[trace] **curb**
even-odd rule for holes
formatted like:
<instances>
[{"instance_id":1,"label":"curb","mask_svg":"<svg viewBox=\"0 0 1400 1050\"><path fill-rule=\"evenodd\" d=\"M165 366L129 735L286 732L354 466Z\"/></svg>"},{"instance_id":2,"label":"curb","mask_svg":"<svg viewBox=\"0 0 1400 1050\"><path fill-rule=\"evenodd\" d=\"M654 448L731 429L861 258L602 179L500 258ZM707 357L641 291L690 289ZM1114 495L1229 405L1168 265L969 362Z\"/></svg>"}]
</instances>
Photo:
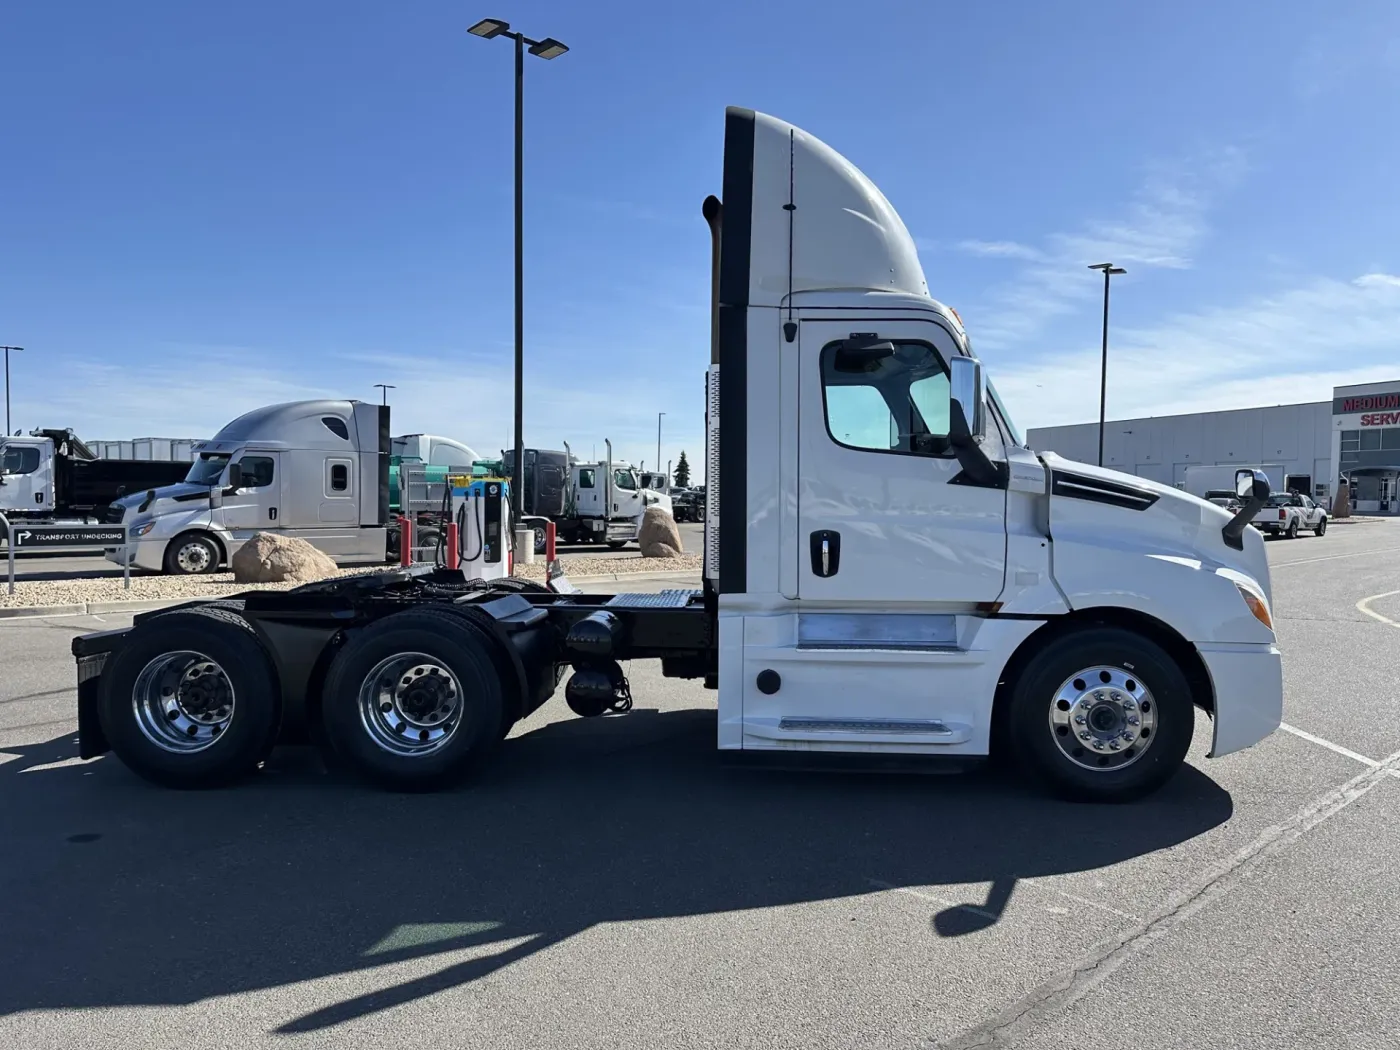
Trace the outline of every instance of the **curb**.
<instances>
[{"instance_id":1,"label":"curb","mask_svg":"<svg viewBox=\"0 0 1400 1050\"><path fill-rule=\"evenodd\" d=\"M140 612L177 606L201 600L197 596L165 599L136 599L124 601L100 601L62 605L0 608L0 620ZM680 583L698 576L698 572L676 570L609 574L569 577L571 583L619 582L629 580L658 580L673 579Z\"/></svg>"}]
</instances>

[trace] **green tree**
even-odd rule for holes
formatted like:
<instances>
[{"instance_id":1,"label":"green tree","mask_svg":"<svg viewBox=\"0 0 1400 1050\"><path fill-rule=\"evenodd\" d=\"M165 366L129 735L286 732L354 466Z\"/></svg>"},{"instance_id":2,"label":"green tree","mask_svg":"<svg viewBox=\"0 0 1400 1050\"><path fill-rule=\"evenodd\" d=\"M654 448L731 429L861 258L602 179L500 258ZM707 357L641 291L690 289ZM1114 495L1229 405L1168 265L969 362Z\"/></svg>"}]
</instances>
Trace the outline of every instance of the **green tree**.
<instances>
[{"instance_id":1,"label":"green tree","mask_svg":"<svg viewBox=\"0 0 1400 1050\"><path fill-rule=\"evenodd\" d=\"M685 451L682 451L674 472L674 483L677 487L686 488L690 486L690 470Z\"/></svg>"}]
</instances>

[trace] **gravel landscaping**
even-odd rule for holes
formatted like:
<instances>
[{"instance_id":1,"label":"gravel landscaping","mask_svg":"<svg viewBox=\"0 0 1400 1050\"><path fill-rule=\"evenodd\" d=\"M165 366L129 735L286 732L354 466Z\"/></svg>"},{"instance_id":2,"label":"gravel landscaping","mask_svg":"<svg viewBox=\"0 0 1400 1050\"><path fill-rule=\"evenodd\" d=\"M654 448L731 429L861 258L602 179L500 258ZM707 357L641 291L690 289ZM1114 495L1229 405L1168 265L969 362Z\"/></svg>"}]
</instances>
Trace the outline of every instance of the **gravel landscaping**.
<instances>
[{"instance_id":1,"label":"gravel landscaping","mask_svg":"<svg viewBox=\"0 0 1400 1050\"><path fill-rule=\"evenodd\" d=\"M61 606L105 602L215 598L254 589L287 590L299 585L294 583L250 585L234 583L232 572L205 576L176 576L132 575L130 590L124 590L121 578L38 581L16 580L14 595L9 595L0 576L0 608L19 608ZM564 572L571 577L644 572L700 572L703 560L698 553L669 559L646 559L638 555L634 557L608 558L569 556L562 559ZM521 566L517 576L542 580L546 570L541 559L531 566ZM338 575L362 574L370 570L362 568L342 569Z\"/></svg>"}]
</instances>

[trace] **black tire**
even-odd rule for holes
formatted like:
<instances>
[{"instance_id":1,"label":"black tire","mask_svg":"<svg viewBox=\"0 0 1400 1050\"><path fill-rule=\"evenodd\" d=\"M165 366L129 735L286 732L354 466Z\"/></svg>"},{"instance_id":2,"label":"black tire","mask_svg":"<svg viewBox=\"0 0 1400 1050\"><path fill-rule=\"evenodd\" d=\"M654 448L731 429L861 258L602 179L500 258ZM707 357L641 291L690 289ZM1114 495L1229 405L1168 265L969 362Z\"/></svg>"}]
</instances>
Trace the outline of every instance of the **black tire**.
<instances>
[{"instance_id":1,"label":"black tire","mask_svg":"<svg viewBox=\"0 0 1400 1050\"><path fill-rule=\"evenodd\" d=\"M1030 659L1011 688L1004 732L1017 767L1063 798L1091 802L1124 802L1139 798L1161 787L1183 764L1194 730L1194 711L1190 688L1183 672L1166 652L1147 638L1119 628L1090 628L1053 640ZM1129 678L1129 688L1136 689L1139 702L1151 698L1136 714L1145 724L1150 709L1154 726L1139 725L1134 731L1153 733L1145 747L1141 739L1125 750L1101 754L1078 745L1073 726L1052 726L1060 695L1066 691L1096 697L1101 692L1111 697L1119 694L1077 676L1083 671L1106 666ZM1093 706L1085 714L1093 718ZM1067 709L1072 715L1078 704Z\"/></svg>"},{"instance_id":2,"label":"black tire","mask_svg":"<svg viewBox=\"0 0 1400 1050\"><path fill-rule=\"evenodd\" d=\"M1325 516L1320 518L1318 523L1314 530L1316 536L1320 537L1325 534L1327 527L1327 520Z\"/></svg>"},{"instance_id":3,"label":"black tire","mask_svg":"<svg viewBox=\"0 0 1400 1050\"><path fill-rule=\"evenodd\" d=\"M206 788L226 785L250 775L272 750L280 725L280 690L272 662L246 619L228 607L202 606L171 611L139 623L111 658L102 676L98 707L102 730L117 756L138 775L154 783L174 788ZM201 750L178 751L151 738L164 737L141 712L145 695L154 698L155 681L142 684L142 674L164 657L183 651L203 655L218 665L234 695L228 720Z\"/></svg>"},{"instance_id":4,"label":"black tire","mask_svg":"<svg viewBox=\"0 0 1400 1050\"><path fill-rule=\"evenodd\" d=\"M493 657L491 647L498 643L461 612L439 607L419 607L386 616L349 639L330 666L323 693L322 721L328 743L351 770L366 780L394 791L429 791L451 786L477 770L490 756L505 733L506 695L501 666ZM422 654L450 672L460 685L450 731L438 748L414 754L399 753L375 738L381 724L377 716L361 718L361 692L376 670L400 654ZM414 747L413 728L396 737Z\"/></svg>"},{"instance_id":5,"label":"black tire","mask_svg":"<svg viewBox=\"0 0 1400 1050\"><path fill-rule=\"evenodd\" d=\"M188 532L178 536L167 544L163 560L165 573L173 575L196 575L216 573L219 569L222 559L222 552L217 542L206 534L197 532Z\"/></svg>"},{"instance_id":6,"label":"black tire","mask_svg":"<svg viewBox=\"0 0 1400 1050\"><path fill-rule=\"evenodd\" d=\"M1286 537L1291 540L1297 538L1299 530L1298 520L1295 516L1289 523L1286 532Z\"/></svg>"},{"instance_id":7,"label":"black tire","mask_svg":"<svg viewBox=\"0 0 1400 1050\"><path fill-rule=\"evenodd\" d=\"M536 524L532 527L534 546L534 554L541 555L546 553L547 541L547 532L545 526Z\"/></svg>"},{"instance_id":8,"label":"black tire","mask_svg":"<svg viewBox=\"0 0 1400 1050\"><path fill-rule=\"evenodd\" d=\"M625 547L628 541L607 541L606 546L610 549L615 550L619 550Z\"/></svg>"}]
</instances>

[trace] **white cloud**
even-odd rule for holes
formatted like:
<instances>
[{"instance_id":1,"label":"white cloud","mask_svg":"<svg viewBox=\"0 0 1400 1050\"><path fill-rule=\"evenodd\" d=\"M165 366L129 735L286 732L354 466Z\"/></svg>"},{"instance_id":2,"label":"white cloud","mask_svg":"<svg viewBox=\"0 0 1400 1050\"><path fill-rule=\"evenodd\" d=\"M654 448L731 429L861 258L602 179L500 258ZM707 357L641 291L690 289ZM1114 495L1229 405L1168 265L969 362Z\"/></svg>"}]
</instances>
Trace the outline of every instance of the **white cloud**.
<instances>
[{"instance_id":1,"label":"white cloud","mask_svg":"<svg viewBox=\"0 0 1400 1050\"><path fill-rule=\"evenodd\" d=\"M985 257L1019 259L1029 261L1039 260L1044 257L1040 251L1032 247L1012 241L1003 241L963 240L956 245L958 249L967 253Z\"/></svg>"},{"instance_id":2,"label":"white cloud","mask_svg":"<svg viewBox=\"0 0 1400 1050\"><path fill-rule=\"evenodd\" d=\"M1373 272L1348 281L1318 278L1277 294L1261 296L1243 304L1174 315L1152 327L1115 329L1109 357L1108 416L1117 419L1324 400L1332 386L1400 378L1400 276ZM998 370L997 387L1023 428L1085 422L1097 419L1100 357L1096 351L1049 352L1040 364Z\"/></svg>"},{"instance_id":3,"label":"white cloud","mask_svg":"<svg viewBox=\"0 0 1400 1050\"><path fill-rule=\"evenodd\" d=\"M1079 230L1049 234L1042 248L1009 240L965 240L955 245L960 251L986 258L1004 258L1021 264L1014 276L963 311L978 348L995 351L1012 349L1040 335L1056 318L1072 314L1099 297L1101 285L1086 269L1089 265L1109 261L1133 271L1144 268L1186 269L1209 232L1205 214L1214 199L1240 179L1244 166L1241 151L1229 149L1195 159L1190 165L1155 166L1118 217L1087 221Z\"/></svg>"}]
</instances>

